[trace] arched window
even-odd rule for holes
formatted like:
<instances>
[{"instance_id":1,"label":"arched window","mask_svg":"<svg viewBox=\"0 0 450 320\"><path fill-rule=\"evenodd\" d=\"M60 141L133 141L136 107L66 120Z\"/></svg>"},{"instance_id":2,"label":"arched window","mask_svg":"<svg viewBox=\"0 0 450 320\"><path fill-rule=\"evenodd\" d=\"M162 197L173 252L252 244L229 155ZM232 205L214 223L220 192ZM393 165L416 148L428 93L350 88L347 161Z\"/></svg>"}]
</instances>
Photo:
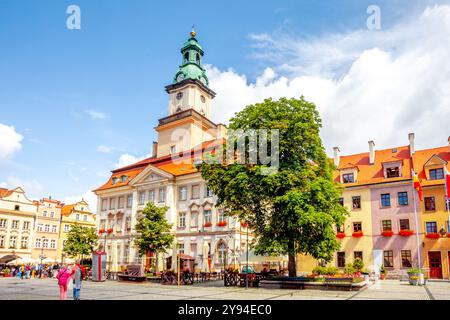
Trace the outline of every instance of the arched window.
<instances>
[{"instance_id":1,"label":"arched window","mask_svg":"<svg viewBox=\"0 0 450 320\"><path fill-rule=\"evenodd\" d=\"M196 63L200 65L200 56L198 52L196 55Z\"/></svg>"},{"instance_id":2,"label":"arched window","mask_svg":"<svg viewBox=\"0 0 450 320\"><path fill-rule=\"evenodd\" d=\"M189 52L186 52L184 55L184 63L188 62L189 60Z\"/></svg>"}]
</instances>

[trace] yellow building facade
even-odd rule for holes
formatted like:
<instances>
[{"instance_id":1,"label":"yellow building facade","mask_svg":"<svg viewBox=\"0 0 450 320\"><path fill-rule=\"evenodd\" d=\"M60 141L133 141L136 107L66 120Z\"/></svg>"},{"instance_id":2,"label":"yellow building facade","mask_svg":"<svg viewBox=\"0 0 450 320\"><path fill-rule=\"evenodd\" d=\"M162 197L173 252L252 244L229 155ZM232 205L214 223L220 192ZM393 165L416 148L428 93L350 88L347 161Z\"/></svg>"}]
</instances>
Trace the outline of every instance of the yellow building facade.
<instances>
[{"instance_id":1,"label":"yellow building facade","mask_svg":"<svg viewBox=\"0 0 450 320\"><path fill-rule=\"evenodd\" d=\"M63 206L61 210L61 222L59 236L58 257L64 261L65 255L63 251L67 238L68 233L73 225L77 224L86 227L96 228L96 216L92 212L87 202L83 200L76 203Z\"/></svg>"}]
</instances>

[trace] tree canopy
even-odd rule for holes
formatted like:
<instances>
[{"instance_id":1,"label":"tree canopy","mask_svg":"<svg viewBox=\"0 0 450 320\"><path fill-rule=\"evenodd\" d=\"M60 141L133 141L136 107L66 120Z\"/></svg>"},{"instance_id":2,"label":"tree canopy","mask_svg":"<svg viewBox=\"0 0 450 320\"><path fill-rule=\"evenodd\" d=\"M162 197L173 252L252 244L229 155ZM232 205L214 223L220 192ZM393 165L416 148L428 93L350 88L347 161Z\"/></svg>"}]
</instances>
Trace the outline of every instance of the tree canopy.
<instances>
[{"instance_id":1,"label":"tree canopy","mask_svg":"<svg viewBox=\"0 0 450 320\"><path fill-rule=\"evenodd\" d=\"M78 223L72 225L68 233L67 238L66 244L63 250L66 253L71 257L75 257L85 255L90 255L93 251L98 239L95 228L89 227L84 227Z\"/></svg>"},{"instance_id":2,"label":"tree canopy","mask_svg":"<svg viewBox=\"0 0 450 320\"><path fill-rule=\"evenodd\" d=\"M144 255L148 252L166 252L167 249L171 247L174 237L170 232L171 230L172 224L168 223L165 217L168 207L158 207L154 204L149 202L142 212L135 227L137 235L134 240L135 245L138 247L140 255Z\"/></svg>"},{"instance_id":3,"label":"tree canopy","mask_svg":"<svg viewBox=\"0 0 450 320\"><path fill-rule=\"evenodd\" d=\"M273 149L277 142L268 134L268 149L278 150L279 156L278 168L270 174L265 173L269 165L259 162L252 164L248 160L245 164L204 162L197 166L199 170L211 189L218 197L218 205L228 207L232 214L247 222L254 231L255 239L255 251L259 254L289 254L289 273L292 277L296 273L295 256L300 253L308 254L317 259L330 260L340 245L335 236L335 226L343 224L347 211L339 202L341 188L332 178L332 165L326 155L320 136L321 120L314 104L302 99L290 99L282 98L277 101L267 98L264 102L248 106L233 117L230 121L229 130L244 130L257 129L278 130L279 140L277 148ZM237 140L232 137L226 143L235 145ZM250 157L247 151L244 157ZM262 142L259 136L258 145ZM210 156L217 158L218 154Z\"/></svg>"}]
</instances>

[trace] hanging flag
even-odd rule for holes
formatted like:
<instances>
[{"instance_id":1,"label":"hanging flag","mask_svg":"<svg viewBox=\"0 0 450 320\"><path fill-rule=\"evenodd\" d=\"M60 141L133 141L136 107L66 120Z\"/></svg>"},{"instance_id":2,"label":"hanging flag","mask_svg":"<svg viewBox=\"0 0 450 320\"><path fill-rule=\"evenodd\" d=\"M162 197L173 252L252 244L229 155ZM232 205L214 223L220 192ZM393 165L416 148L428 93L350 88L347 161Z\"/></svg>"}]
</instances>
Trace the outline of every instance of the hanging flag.
<instances>
[{"instance_id":1,"label":"hanging flag","mask_svg":"<svg viewBox=\"0 0 450 320\"><path fill-rule=\"evenodd\" d=\"M422 187L419 180L418 176L415 174L413 170L412 169L413 183L413 188L417 190L420 201L422 201Z\"/></svg>"},{"instance_id":2,"label":"hanging flag","mask_svg":"<svg viewBox=\"0 0 450 320\"><path fill-rule=\"evenodd\" d=\"M450 174L448 170L447 169L446 165L444 165L444 171L445 187L445 191L446 199L449 200L450 200Z\"/></svg>"}]
</instances>

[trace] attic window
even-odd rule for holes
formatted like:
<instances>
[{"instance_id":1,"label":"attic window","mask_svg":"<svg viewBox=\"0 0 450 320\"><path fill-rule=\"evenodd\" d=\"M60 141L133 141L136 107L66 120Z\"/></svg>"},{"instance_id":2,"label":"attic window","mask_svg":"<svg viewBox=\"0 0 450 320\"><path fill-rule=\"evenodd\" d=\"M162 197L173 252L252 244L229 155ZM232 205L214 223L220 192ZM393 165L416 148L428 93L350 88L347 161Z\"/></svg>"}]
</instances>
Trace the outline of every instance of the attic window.
<instances>
[{"instance_id":1,"label":"attic window","mask_svg":"<svg viewBox=\"0 0 450 320\"><path fill-rule=\"evenodd\" d=\"M443 169L441 168L437 168L439 169L430 169L429 172L430 180L436 180L443 179L444 177L443 173Z\"/></svg>"},{"instance_id":2,"label":"attic window","mask_svg":"<svg viewBox=\"0 0 450 320\"><path fill-rule=\"evenodd\" d=\"M356 182L354 180L354 174L352 173L347 173L349 174L344 174L342 175L343 183L352 183Z\"/></svg>"},{"instance_id":3,"label":"attic window","mask_svg":"<svg viewBox=\"0 0 450 320\"><path fill-rule=\"evenodd\" d=\"M397 153L397 148L393 148L392 151L392 153Z\"/></svg>"},{"instance_id":4,"label":"attic window","mask_svg":"<svg viewBox=\"0 0 450 320\"><path fill-rule=\"evenodd\" d=\"M19 211L20 210L20 206L19 205L15 205L15 211Z\"/></svg>"},{"instance_id":5,"label":"attic window","mask_svg":"<svg viewBox=\"0 0 450 320\"><path fill-rule=\"evenodd\" d=\"M114 185L118 182L118 178L117 177L113 177L115 178L112 178L112 184Z\"/></svg>"},{"instance_id":6,"label":"attic window","mask_svg":"<svg viewBox=\"0 0 450 320\"><path fill-rule=\"evenodd\" d=\"M393 178L400 177L400 170L398 166L393 167L387 168L386 169L386 177L389 178Z\"/></svg>"},{"instance_id":7,"label":"attic window","mask_svg":"<svg viewBox=\"0 0 450 320\"><path fill-rule=\"evenodd\" d=\"M126 182L127 176L126 175L122 175L121 178L121 182L124 183Z\"/></svg>"}]
</instances>

